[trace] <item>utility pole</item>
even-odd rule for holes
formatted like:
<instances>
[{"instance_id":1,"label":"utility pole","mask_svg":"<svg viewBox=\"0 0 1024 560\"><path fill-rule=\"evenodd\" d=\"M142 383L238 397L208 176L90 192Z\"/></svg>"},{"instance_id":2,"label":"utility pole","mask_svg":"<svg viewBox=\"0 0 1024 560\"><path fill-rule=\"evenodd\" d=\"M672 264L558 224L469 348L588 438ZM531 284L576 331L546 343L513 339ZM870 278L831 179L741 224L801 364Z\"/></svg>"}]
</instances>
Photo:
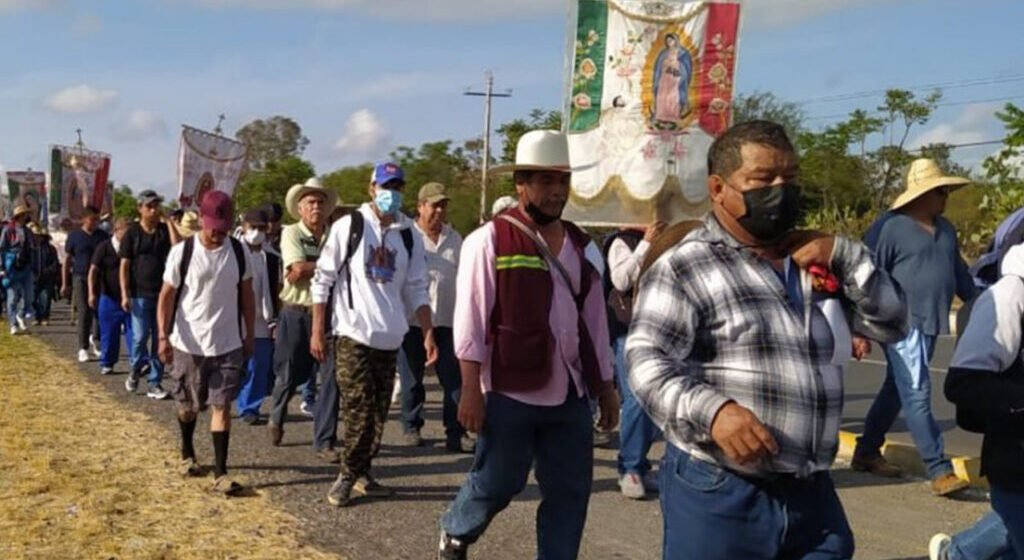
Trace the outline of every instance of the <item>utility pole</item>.
<instances>
[{"instance_id":1,"label":"utility pole","mask_svg":"<svg viewBox=\"0 0 1024 560\"><path fill-rule=\"evenodd\" d=\"M506 90L500 93L493 92L493 73L488 70L485 74L485 92L480 92L472 91L468 89L464 92L464 95L471 96L480 96L485 98L485 118L483 144L481 198L479 217L479 223L483 224L486 216L486 206L487 186L490 155L489 145L490 141L491 119L491 106L492 98L497 97L511 97L511 90Z\"/></svg>"}]
</instances>

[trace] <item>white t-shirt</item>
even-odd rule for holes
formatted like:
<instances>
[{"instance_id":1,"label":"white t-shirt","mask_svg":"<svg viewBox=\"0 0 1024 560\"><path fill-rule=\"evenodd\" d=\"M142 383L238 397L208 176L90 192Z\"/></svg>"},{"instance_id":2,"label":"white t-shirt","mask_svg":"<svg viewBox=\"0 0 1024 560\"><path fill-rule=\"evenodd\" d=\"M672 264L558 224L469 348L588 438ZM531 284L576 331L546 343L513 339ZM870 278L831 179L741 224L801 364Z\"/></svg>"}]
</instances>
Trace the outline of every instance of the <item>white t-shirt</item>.
<instances>
[{"instance_id":1,"label":"white t-shirt","mask_svg":"<svg viewBox=\"0 0 1024 560\"><path fill-rule=\"evenodd\" d=\"M242 346L239 322L238 270L236 258L230 242L226 240L220 247L212 250L206 249L196 236L193 242L193 250L184 281L180 278L180 266L185 243L178 243L171 248L165 269L163 281L182 291L179 306L175 314L175 324L169 339L172 346L182 352L209 357L221 356L238 349ZM248 251L242 250L246 262L244 279L251 279L253 267Z\"/></svg>"}]
</instances>

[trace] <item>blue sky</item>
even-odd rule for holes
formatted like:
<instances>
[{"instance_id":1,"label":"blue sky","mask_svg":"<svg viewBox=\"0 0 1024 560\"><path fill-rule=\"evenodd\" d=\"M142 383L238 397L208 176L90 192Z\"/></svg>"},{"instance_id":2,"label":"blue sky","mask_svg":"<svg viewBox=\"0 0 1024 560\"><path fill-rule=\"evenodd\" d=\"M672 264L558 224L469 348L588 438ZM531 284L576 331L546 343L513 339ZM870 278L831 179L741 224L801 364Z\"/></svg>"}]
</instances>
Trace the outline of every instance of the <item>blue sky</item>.
<instances>
[{"instance_id":1,"label":"blue sky","mask_svg":"<svg viewBox=\"0 0 1024 560\"><path fill-rule=\"evenodd\" d=\"M461 95L466 86L481 87L485 69L494 70L497 88L512 88L514 97L494 101L495 124L526 114L531 109L561 107L566 0L0 0L0 124L0 166L7 169L44 168L49 144L74 142L76 128L82 127L87 145L113 153L112 176L117 182L175 192L177 135L181 123L211 128L222 111L227 115L225 129L231 132L252 119L281 114L298 120L311 142L306 154L321 174L347 164L383 158L393 146L442 139L467 140L481 135L482 100ZM767 90L794 101L865 91L1003 76L1004 82L946 90L944 103L931 123L911 134L911 144L926 141L968 142L1001 138L1002 129L991 113L1006 101L979 101L1012 96L1024 105L1024 42L1019 39L1024 2L1009 0L962 1L924 0L751 0L745 3L737 82L739 91ZM880 95L847 101L803 105L812 125L823 126L854 108L878 106ZM956 150L955 157L972 166L996 147Z\"/></svg>"}]
</instances>

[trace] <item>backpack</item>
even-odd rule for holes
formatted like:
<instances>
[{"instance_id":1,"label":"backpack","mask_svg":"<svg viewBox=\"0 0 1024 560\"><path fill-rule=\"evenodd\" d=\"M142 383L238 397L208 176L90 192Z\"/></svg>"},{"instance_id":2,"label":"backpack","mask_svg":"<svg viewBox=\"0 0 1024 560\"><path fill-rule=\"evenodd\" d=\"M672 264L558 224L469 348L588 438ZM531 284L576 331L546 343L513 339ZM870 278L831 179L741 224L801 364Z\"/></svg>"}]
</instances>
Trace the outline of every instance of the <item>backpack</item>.
<instances>
[{"instance_id":1,"label":"backpack","mask_svg":"<svg viewBox=\"0 0 1024 560\"><path fill-rule=\"evenodd\" d=\"M13 271L22 271L29 267L31 260L31 232L26 228L22 228L25 237L16 252L12 251L14 257L8 262L4 263L6 267ZM18 227L12 223L4 228L4 235L8 238L8 242L13 243L17 241L17 231Z\"/></svg>"},{"instance_id":2,"label":"backpack","mask_svg":"<svg viewBox=\"0 0 1024 560\"><path fill-rule=\"evenodd\" d=\"M181 285L175 294L174 306L171 313L170 322L173 328L180 303L187 273L194 249L195 235L181 242L184 244L179 269L179 274ZM233 237L228 236L236 261L239 273L237 284L239 334L242 338L242 284L246 271L244 249L241 242Z\"/></svg>"},{"instance_id":3,"label":"backpack","mask_svg":"<svg viewBox=\"0 0 1024 560\"><path fill-rule=\"evenodd\" d=\"M351 219L349 235L346 247L346 254L341 264L344 271L347 290L348 309L353 309L353 299L351 283L350 262L355 251L361 242L364 231L365 219L361 212L358 210L350 214ZM413 250L413 240L411 228L406 228L399 231L409 259L411 259Z\"/></svg>"},{"instance_id":4,"label":"backpack","mask_svg":"<svg viewBox=\"0 0 1024 560\"><path fill-rule=\"evenodd\" d=\"M623 291L617 290L611 280L610 267L603 279L603 285L606 302L609 309L609 318L624 326L628 326L632 318L633 290ZM635 250L639 243L644 238L640 232L630 230L614 232L606 237L602 245L602 257L607 264L611 246L616 240L621 239L631 251Z\"/></svg>"}]
</instances>

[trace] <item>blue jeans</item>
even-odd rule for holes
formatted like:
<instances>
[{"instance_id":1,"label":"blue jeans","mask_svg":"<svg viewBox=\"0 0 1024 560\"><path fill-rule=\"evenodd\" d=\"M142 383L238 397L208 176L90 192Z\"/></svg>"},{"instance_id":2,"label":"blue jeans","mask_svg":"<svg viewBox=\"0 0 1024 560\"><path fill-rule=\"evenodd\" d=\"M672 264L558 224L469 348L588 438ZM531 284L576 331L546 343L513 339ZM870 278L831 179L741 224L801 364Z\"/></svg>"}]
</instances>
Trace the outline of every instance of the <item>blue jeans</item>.
<instances>
[{"instance_id":1,"label":"blue jeans","mask_svg":"<svg viewBox=\"0 0 1024 560\"><path fill-rule=\"evenodd\" d=\"M35 298L33 303L33 307L35 311L35 318L38 320L49 320L51 312L51 307L54 296L54 289L52 285L48 286L41 286L37 285L35 289Z\"/></svg>"},{"instance_id":2,"label":"blue jeans","mask_svg":"<svg viewBox=\"0 0 1024 560\"><path fill-rule=\"evenodd\" d=\"M467 479L442 518L442 528L449 535L469 543L475 542L493 519L526 485L531 466L535 464L535 475L541 494L536 521L538 560L568 560L577 558L581 537L585 523L593 475L592 422L588 401L571 394L563 404L551 407L528 405L494 392L486 394L486 415L484 425L477 441L473 465Z\"/></svg>"},{"instance_id":3,"label":"blue jeans","mask_svg":"<svg viewBox=\"0 0 1024 560\"><path fill-rule=\"evenodd\" d=\"M1021 560L1024 556L1024 493L1009 491L997 485L992 485L990 495L992 508L998 514L1005 526L1011 548L1015 555L1009 557Z\"/></svg>"},{"instance_id":4,"label":"blue jeans","mask_svg":"<svg viewBox=\"0 0 1024 560\"><path fill-rule=\"evenodd\" d=\"M101 367L113 367L118 360L120 353L120 338L123 329L126 345L130 347L133 340L132 324L129 313L125 312L118 302L106 295L100 295L98 303L98 318L100 329L100 343L101 353L99 362Z\"/></svg>"},{"instance_id":5,"label":"blue jeans","mask_svg":"<svg viewBox=\"0 0 1024 560\"><path fill-rule=\"evenodd\" d=\"M666 453L659 472L664 531L663 560L773 560L777 558L812 560L850 559L854 551L853 535L829 474L821 471L805 479L761 480L739 476L716 465L696 459L671 444L666 444Z\"/></svg>"},{"instance_id":6,"label":"blue jeans","mask_svg":"<svg viewBox=\"0 0 1024 560\"><path fill-rule=\"evenodd\" d=\"M618 458L618 474L635 473L642 476L651 471L651 464L647 458L651 445L661 432L640 405L628 383L628 370L624 355L625 335L615 340L613 346L615 361L615 367L621 398L620 433L620 444Z\"/></svg>"},{"instance_id":7,"label":"blue jeans","mask_svg":"<svg viewBox=\"0 0 1024 560\"><path fill-rule=\"evenodd\" d=\"M7 300L8 318L10 326L17 326L16 318L19 314L23 319L34 317L33 304L35 296L34 291L34 280L32 274L26 270L21 272L13 274L10 278L10 284L7 290Z\"/></svg>"},{"instance_id":8,"label":"blue jeans","mask_svg":"<svg viewBox=\"0 0 1024 560\"><path fill-rule=\"evenodd\" d=\"M131 348L131 367L133 375L138 375L146 364L150 364L150 371L147 381L150 388L161 384L164 366L158 357L158 336L156 318L157 300L145 298L131 298L131 320L133 337Z\"/></svg>"},{"instance_id":9,"label":"blue jeans","mask_svg":"<svg viewBox=\"0 0 1024 560\"><path fill-rule=\"evenodd\" d=\"M947 560L1018 560L1009 543L1009 538L1006 526L997 513L993 511L987 514L976 522L973 526L953 536L947 551Z\"/></svg>"},{"instance_id":10,"label":"blue jeans","mask_svg":"<svg viewBox=\"0 0 1024 560\"><path fill-rule=\"evenodd\" d=\"M936 336L923 334L913 327L905 340L884 347L887 360L886 378L865 419L864 433L858 440L856 453L870 456L879 454L886 435L902 408L907 426L925 464L928 476L934 478L954 471L950 462L945 456L942 434L932 414L931 395L931 384L928 366L933 355Z\"/></svg>"},{"instance_id":11,"label":"blue jeans","mask_svg":"<svg viewBox=\"0 0 1024 560\"><path fill-rule=\"evenodd\" d=\"M242 388L236 400L237 412L239 416L250 414L258 415L263 401L267 395L269 387L269 376L273 361L274 343L273 339L267 338L254 338L253 355L246 363L246 378Z\"/></svg>"},{"instance_id":12,"label":"blue jeans","mask_svg":"<svg viewBox=\"0 0 1024 560\"><path fill-rule=\"evenodd\" d=\"M339 389L336 371L333 336L328 336L326 341L327 347L324 362L318 365L316 377L319 387L314 406L314 421L313 446L315 450L334 449L337 445L337 429L339 410ZM313 384L314 378L311 377L309 384Z\"/></svg>"},{"instance_id":13,"label":"blue jeans","mask_svg":"<svg viewBox=\"0 0 1024 560\"><path fill-rule=\"evenodd\" d=\"M423 384L426 356L422 331L419 327L411 327L404 339L398 358L398 368L401 381L401 420L404 433L416 432L424 426L423 411L426 392ZM434 327L434 334L439 356L435 368L443 392L442 417L447 443L458 443L465 433L457 418L459 396L461 388L461 375L454 349L453 330L449 327Z\"/></svg>"}]
</instances>

